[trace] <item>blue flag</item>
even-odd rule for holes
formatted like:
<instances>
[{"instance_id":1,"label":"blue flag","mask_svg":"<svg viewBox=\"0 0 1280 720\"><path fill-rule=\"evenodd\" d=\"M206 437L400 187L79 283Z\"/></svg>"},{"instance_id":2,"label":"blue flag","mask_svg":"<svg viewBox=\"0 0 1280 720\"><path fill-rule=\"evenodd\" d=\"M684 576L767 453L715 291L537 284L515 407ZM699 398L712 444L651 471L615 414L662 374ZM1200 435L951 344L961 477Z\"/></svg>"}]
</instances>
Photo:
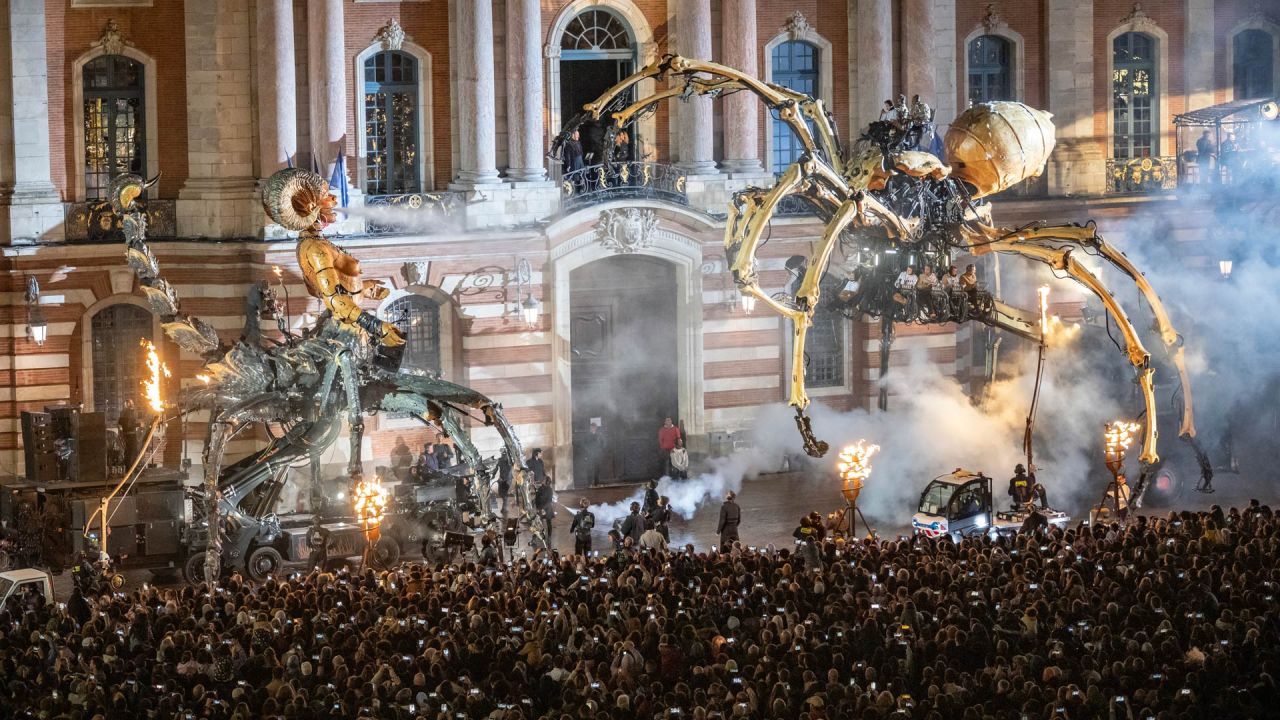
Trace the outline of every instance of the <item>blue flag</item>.
<instances>
[{"instance_id":1,"label":"blue flag","mask_svg":"<svg viewBox=\"0 0 1280 720\"><path fill-rule=\"evenodd\" d=\"M349 201L347 181L345 170L345 160L344 155L339 154L336 159L333 174L329 181L330 187L338 190L341 207L347 207Z\"/></svg>"}]
</instances>

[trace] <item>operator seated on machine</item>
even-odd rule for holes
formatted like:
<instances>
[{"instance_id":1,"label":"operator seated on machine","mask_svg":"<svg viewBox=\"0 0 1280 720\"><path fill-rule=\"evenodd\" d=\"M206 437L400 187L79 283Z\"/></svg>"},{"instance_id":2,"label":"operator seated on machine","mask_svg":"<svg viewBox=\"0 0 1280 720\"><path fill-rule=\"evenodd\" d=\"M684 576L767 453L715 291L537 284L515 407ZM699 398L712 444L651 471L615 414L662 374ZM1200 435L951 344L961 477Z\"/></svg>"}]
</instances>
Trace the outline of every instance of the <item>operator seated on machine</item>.
<instances>
[{"instance_id":1,"label":"operator seated on machine","mask_svg":"<svg viewBox=\"0 0 1280 720\"><path fill-rule=\"evenodd\" d=\"M1015 466L1014 475L1009 481L1008 493L1012 501L1013 509L1021 509L1034 500L1033 486L1036 482L1033 465L1032 472L1028 474L1023 464L1019 463Z\"/></svg>"}]
</instances>

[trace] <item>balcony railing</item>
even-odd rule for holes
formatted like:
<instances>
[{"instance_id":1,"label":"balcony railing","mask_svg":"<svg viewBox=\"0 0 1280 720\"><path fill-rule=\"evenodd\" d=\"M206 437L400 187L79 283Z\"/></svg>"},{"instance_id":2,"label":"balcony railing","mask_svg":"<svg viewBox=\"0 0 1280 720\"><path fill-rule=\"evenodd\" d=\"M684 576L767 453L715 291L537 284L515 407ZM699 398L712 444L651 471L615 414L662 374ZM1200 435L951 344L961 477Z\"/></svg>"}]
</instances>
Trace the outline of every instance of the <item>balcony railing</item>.
<instances>
[{"instance_id":1,"label":"balcony railing","mask_svg":"<svg viewBox=\"0 0 1280 720\"><path fill-rule=\"evenodd\" d=\"M65 237L67 242L96 243L123 242L122 220L105 201L91 201L65 204ZM147 218L147 233L149 238L172 238L176 236L176 201L169 199L151 199L143 202Z\"/></svg>"},{"instance_id":2,"label":"balcony railing","mask_svg":"<svg viewBox=\"0 0 1280 720\"><path fill-rule=\"evenodd\" d=\"M561 178L562 210L567 211L580 207L623 199L656 199L681 204L687 204L685 173L672 165L643 162L622 162L612 164L607 170L604 165L591 165L572 172L563 174Z\"/></svg>"},{"instance_id":3,"label":"balcony railing","mask_svg":"<svg viewBox=\"0 0 1280 720\"><path fill-rule=\"evenodd\" d=\"M465 210L465 200L463 194L454 192L437 192L366 196L365 207L385 209L366 214L366 232L370 235L382 235L408 232L420 227L433 217L446 218L459 215Z\"/></svg>"},{"instance_id":4,"label":"balcony railing","mask_svg":"<svg viewBox=\"0 0 1280 720\"><path fill-rule=\"evenodd\" d=\"M1150 193L1167 191L1176 189L1178 178L1176 157L1170 156L1154 156L1152 157L1125 159L1108 159L1107 168L1107 193Z\"/></svg>"}]
</instances>

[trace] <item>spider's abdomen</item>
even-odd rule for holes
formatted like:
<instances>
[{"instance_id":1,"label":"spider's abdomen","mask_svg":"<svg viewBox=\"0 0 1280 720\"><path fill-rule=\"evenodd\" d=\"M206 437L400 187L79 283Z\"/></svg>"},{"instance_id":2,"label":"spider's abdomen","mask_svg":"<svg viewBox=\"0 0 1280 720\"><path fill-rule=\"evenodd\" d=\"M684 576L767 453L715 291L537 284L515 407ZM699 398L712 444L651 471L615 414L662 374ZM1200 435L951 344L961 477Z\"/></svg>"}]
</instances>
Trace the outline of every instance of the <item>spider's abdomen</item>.
<instances>
[{"instance_id":1,"label":"spider's abdomen","mask_svg":"<svg viewBox=\"0 0 1280 720\"><path fill-rule=\"evenodd\" d=\"M946 160L953 170L953 176L963 180L974 188L973 198L982 197L1008 188L1026 179L1040 176L1055 144L1055 133L1050 114L1018 102L999 101L978 104L968 109L953 121L945 137Z\"/></svg>"}]
</instances>

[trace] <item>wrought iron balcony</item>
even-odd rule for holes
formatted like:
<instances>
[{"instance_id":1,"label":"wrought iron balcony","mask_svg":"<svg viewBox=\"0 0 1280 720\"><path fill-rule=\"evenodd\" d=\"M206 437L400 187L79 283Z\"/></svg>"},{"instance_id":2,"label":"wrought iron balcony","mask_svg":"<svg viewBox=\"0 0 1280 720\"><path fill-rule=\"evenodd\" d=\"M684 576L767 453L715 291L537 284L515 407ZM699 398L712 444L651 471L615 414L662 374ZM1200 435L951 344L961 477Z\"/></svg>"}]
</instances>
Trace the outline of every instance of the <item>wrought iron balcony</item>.
<instances>
[{"instance_id":1,"label":"wrought iron balcony","mask_svg":"<svg viewBox=\"0 0 1280 720\"><path fill-rule=\"evenodd\" d=\"M419 193L365 196L365 208L386 208L390 212L369 214L366 220L366 232L370 235L383 235L407 232L404 226L417 227L431 215L423 214L420 219L412 217L411 213L431 213L440 218L446 218L460 215L464 212L465 204L464 194L456 192L435 192L431 193ZM394 222L402 213L406 216L400 218L401 222Z\"/></svg>"},{"instance_id":2,"label":"wrought iron balcony","mask_svg":"<svg viewBox=\"0 0 1280 720\"><path fill-rule=\"evenodd\" d=\"M561 175L562 210L567 211L577 208L622 199L656 199L681 204L687 204L685 173L672 165L644 162L622 162L612 164L607 170L604 165L592 165Z\"/></svg>"},{"instance_id":3,"label":"wrought iron balcony","mask_svg":"<svg viewBox=\"0 0 1280 720\"><path fill-rule=\"evenodd\" d=\"M1154 156L1150 157L1127 159L1108 159L1106 168L1108 193L1152 193L1177 189L1178 171L1176 158L1172 156Z\"/></svg>"},{"instance_id":4,"label":"wrought iron balcony","mask_svg":"<svg viewBox=\"0 0 1280 720\"><path fill-rule=\"evenodd\" d=\"M120 216L114 213L106 201L66 203L64 220L66 241L76 243L101 243L120 242L124 240ZM147 219L149 237L157 239L176 237L176 201L169 199L152 199L143 201Z\"/></svg>"}]
</instances>

